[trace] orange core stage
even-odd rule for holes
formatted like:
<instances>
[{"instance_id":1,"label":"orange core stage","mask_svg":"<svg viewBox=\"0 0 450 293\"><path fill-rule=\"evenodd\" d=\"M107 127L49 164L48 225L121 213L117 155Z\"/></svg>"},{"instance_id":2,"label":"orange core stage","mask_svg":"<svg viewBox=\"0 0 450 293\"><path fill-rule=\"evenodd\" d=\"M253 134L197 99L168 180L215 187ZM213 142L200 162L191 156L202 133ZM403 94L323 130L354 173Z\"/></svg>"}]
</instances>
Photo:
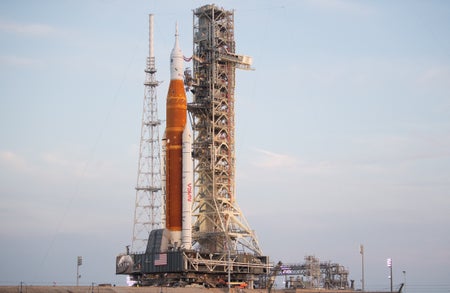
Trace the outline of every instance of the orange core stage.
<instances>
[{"instance_id":1,"label":"orange core stage","mask_svg":"<svg viewBox=\"0 0 450 293\"><path fill-rule=\"evenodd\" d=\"M182 136L186 123L187 110L186 97L183 80L171 80L168 91L166 111L166 187L166 228L172 231L182 231Z\"/></svg>"}]
</instances>

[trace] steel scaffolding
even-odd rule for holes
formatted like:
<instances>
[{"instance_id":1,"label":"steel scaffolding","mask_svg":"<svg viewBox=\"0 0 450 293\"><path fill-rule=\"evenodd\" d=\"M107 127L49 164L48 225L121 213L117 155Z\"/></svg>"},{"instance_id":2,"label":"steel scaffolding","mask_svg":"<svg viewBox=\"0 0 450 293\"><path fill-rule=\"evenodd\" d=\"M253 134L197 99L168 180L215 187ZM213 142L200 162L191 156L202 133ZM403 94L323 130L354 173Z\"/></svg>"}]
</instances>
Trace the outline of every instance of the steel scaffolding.
<instances>
[{"instance_id":1,"label":"steel scaffolding","mask_svg":"<svg viewBox=\"0 0 450 293\"><path fill-rule=\"evenodd\" d=\"M194 10L193 17L193 62L192 91L194 95L193 102L188 104L188 109L192 120L194 133L193 156L195 163L195 184L196 192L194 200L193 215L195 221L193 225L193 235L194 247L205 253L237 253L250 252L256 255L262 255L256 236L249 226L236 201L235 180L235 115L234 106L235 68L250 69L251 57L235 54L234 27L234 11L225 10L214 5L206 5Z\"/></svg>"},{"instance_id":2,"label":"steel scaffolding","mask_svg":"<svg viewBox=\"0 0 450 293\"><path fill-rule=\"evenodd\" d=\"M286 288L297 288L320 289L349 289L349 282L348 278L349 272L345 267L337 263L327 262L320 262L318 257L308 255L310 256L305 256L305 263L293 264L283 264L280 268L280 276L285 276L286 279L285 284ZM286 277L290 276L289 281Z\"/></svg>"}]
</instances>

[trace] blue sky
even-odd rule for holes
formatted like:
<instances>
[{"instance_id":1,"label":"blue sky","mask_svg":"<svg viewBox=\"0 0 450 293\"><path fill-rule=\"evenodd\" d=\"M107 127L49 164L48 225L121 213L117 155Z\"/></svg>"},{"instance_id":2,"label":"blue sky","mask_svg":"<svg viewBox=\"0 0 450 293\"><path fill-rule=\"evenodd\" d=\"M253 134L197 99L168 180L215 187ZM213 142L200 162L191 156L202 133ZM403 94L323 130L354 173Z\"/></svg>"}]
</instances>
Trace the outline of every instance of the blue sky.
<instances>
[{"instance_id":1,"label":"blue sky","mask_svg":"<svg viewBox=\"0 0 450 293\"><path fill-rule=\"evenodd\" d=\"M450 3L446 1L364 1L286 0L280 1L218 1L218 5L235 11L235 34L238 53L253 56L255 71L237 72L236 110L237 200L252 228L256 230L262 249L274 261L301 262L308 253L346 266L357 287L361 287L360 243L366 247L366 289L389 289L386 258L392 257L394 265L394 284L402 283L405 270L409 292L448 292L450 269L450 33ZM77 255L84 256L81 283L123 283L123 278L114 276L115 257L131 240L142 104L145 60L148 50L148 13L155 13L155 48L159 81L159 112L163 119L175 22L179 23L181 46L186 56L192 55L192 10L210 1L134 1L112 0L76 1L0 1L0 195L1 285L23 282L30 284L75 284Z\"/></svg>"}]
</instances>

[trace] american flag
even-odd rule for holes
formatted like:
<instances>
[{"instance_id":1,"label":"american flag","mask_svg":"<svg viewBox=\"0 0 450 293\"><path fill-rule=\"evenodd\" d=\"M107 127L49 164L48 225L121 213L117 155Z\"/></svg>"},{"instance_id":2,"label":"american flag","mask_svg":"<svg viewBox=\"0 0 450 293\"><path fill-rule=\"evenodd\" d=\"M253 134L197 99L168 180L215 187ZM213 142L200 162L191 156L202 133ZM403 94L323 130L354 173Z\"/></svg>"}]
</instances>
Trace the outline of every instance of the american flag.
<instances>
[{"instance_id":1,"label":"american flag","mask_svg":"<svg viewBox=\"0 0 450 293\"><path fill-rule=\"evenodd\" d=\"M167 265L167 254L165 253L161 253L163 254L157 254L155 257L154 261L154 265L157 266Z\"/></svg>"}]
</instances>

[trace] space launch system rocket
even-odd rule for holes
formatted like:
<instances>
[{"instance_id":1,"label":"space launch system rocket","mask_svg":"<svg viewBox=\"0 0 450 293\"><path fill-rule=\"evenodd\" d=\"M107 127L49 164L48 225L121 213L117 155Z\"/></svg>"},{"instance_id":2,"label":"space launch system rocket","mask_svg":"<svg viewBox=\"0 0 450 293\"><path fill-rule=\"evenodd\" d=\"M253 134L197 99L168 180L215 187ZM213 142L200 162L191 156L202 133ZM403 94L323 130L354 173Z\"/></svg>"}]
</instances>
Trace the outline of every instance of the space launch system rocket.
<instances>
[{"instance_id":1,"label":"space launch system rocket","mask_svg":"<svg viewBox=\"0 0 450 293\"><path fill-rule=\"evenodd\" d=\"M176 27L175 40L175 44L170 56L170 70L171 78L168 91L166 103L166 129L164 135L162 146L162 162L163 166L162 179L162 183L165 188L165 193L166 205L165 216L166 228L169 232L170 236L169 242L172 247L179 248L190 249L192 240L191 215L191 210L193 195L193 177L192 148L192 132L187 121L187 100L184 86L183 55L179 45L178 34L178 27Z\"/></svg>"}]
</instances>

